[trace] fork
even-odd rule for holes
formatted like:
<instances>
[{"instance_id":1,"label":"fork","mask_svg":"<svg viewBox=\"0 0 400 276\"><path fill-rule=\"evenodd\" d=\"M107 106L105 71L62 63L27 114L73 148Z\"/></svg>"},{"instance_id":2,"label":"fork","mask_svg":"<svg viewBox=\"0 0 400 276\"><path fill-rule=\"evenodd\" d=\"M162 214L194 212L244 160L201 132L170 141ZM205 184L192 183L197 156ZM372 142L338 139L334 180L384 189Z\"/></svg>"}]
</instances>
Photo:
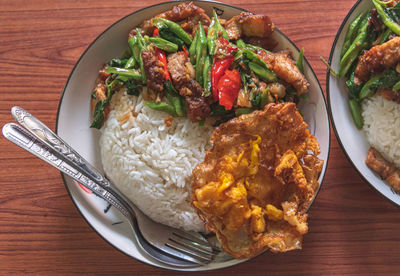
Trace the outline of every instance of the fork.
<instances>
[{"instance_id":1,"label":"fork","mask_svg":"<svg viewBox=\"0 0 400 276\"><path fill-rule=\"evenodd\" d=\"M178 267L194 267L210 263L218 252L216 248L210 245L206 239L199 233L182 231L153 221L143 213L132 203L96 169L83 158L70 146L35 117L22 108L16 106L11 109L12 116L20 125L13 123L5 124L2 130L5 137L12 142L55 167L90 190L113 206L127 218L134 233L135 241L141 250L154 259L165 264Z\"/></svg>"}]
</instances>

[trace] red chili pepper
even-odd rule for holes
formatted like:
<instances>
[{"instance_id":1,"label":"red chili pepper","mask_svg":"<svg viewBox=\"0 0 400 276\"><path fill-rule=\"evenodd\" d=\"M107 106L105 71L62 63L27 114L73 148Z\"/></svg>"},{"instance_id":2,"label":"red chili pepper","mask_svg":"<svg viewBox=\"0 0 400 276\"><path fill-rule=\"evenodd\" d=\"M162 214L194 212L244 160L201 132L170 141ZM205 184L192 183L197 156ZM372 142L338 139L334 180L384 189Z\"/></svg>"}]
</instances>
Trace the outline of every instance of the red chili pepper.
<instances>
[{"instance_id":1,"label":"red chili pepper","mask_svg":"<svg viewBox=\"0 0 400 276\"><path fill-rule=\"evenodd\" d=\"M226 70L230 67L234 60L234 56L229 56L221 60L216 61L216 59L214 59L212 69L211 75L212 91L215 102L219 100L217 86L221 77L224 75Z\"/></svg>"},{"instance_id":2,"label":"red chili pepper","mask_svg":"<svg viewBox=\"0 0 400 276\"><path fill-rule=\"evenodd\" d=\"M162 62L164 71L165 73L165 80L171 80L170 75L168 71L167 60L165 53L165 52L157 47L155 47L155 52L158 59L158 60ZM155 28L153 32L153 36L159 36L159 32L158 28Z\"/></svg>"},{"instance_id":3,"label":"red chili pepper","mask_svg":"<svg viewBox=\"0 0 400 276\"><path fill-rule=\"evenodd\" d=\"M165 73L165 80L170 80L170 75L168 71L167 60L166 56L164 51L156 47L155 46L155 51L156 55L158 58L158 60L162 62L164 71Z\"/></svg>"},{"instance_id":4,"label":"red chili pepper","mask_svg":"<svg viewBox=\"0 0 400 276\"><path fill-rule=\"evenodd\" d=\"M234 51L236 51L239 49L231 46L230 47L229 41L222 37L221 37L217 39L219 40L218 41L223 45L225 45L224 52L226 52L226 54L230 54Z\"/></svg>"},{"instance_id":5,"label":"red chili pepper","mask_svg":"<svg viewBox=\"0 0 400 276\"><path fill-rule=\"evenodd\" d=\"M182 48L187 57L189 56L189 54L185 47L186 46L182 46Z\"/></svg>"},{"instance_id":6,"label":"red chili pepper","mask_svg":"<svg viewBox=\"0 0 400 276\"><path fill-rule=\"evenodd\" d=\"M226 70L225 73L220 79L217 86L219 102L220 105L224 106L226 110L228 110L232 109L234 103L238 96L240 90L241 84L241 80L239 72L236 70Z\"/></svg>"}]
</instances>

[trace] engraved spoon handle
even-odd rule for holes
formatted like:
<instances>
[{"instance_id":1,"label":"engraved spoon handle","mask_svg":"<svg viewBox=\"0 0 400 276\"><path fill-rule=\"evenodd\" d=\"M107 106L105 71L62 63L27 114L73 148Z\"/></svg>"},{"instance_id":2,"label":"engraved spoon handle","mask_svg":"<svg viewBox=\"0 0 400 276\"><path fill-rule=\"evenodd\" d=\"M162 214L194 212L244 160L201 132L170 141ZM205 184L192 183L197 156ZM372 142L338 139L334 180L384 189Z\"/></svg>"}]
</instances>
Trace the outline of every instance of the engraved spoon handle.
<instances>
[{"instance_id":1,"label":"engraved spoon handle","mask_svg":"<svg viewBox=\"0 0 400 276\"><path fill-rule=\"evenodd\" d=\"M11 112L16 121L21 125L39 140L45 144L49 147L61 153L64 157L72 162L72 166L79 170L83 170L84 173L95 182L96 182L103 187L110 187L109 181L103 177L101 173L84 159L79 154L57 135L39 120L32 115L24 109L15 105L11 110Z\"/></svg>"},{"instance_id":2,"label":"engraved spoon handle","mask_svg":"<svg viewBox=\"0 0 400 276\"><path fill-rule=\"evenodd\" d=\"M70 160L60 153L47 145L22 127L14 123L8 123L3 127L2 131L5 138L48 163L80 183L92 191L98 196L105 200L113 206L129 219L132 219L130 211L127 207L127 203L111 190L103 188L84 174L72 166Z\"/></svg>"}]
</instances>

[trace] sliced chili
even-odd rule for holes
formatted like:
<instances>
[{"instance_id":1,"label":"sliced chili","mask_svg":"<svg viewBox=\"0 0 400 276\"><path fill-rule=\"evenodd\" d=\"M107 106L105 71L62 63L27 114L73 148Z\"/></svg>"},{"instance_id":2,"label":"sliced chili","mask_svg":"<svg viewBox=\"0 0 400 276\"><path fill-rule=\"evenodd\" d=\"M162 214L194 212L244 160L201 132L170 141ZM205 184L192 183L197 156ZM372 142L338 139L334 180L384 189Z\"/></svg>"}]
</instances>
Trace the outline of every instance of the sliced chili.
<instances>
[{"instance_id":1,"label":"sliced chili","mask_svg":"<svg viewBox=\"0 0 400 276\"><path fill-rule=\"evenodd\" d=\"M220 79L217 86L219 102L220 105L225 107L226 110L231 110L235 101L237 98L240 90L241 84L241 80L239 72L236 70L226 70L224 74Z\"/></svg>"},{"instance_id":2,"label":"sliced chili","mask_svg":"<svg viewBox=\"0 0 400 276\"><path fill-rule=\"evenodd\" d=\"M234 56L229 56L221 60L217 60L214 58L211 75L211 80L213 97L215 101L218 101L219 97L218 98L218 93L217 86L221 77L224 75L226 70L230 67L234 60Z\"/></svg>"},{"instance_id":3,"label":"sliced chili","mask_svg":"<svg viewBox=\"0 0 400 276\"><path fill-rule=\"evenodd\" d=\"M165 73L165 80L169 80L171 79L170 75L168 71L167 60L165 53L165 52L157 47L155 47L155 52L158 59L158 60L162 62L164 71ZM159 32L158 28L155 28L153 32L153 35L154 37L159 36Z\"/></svg>"}]
</instances>

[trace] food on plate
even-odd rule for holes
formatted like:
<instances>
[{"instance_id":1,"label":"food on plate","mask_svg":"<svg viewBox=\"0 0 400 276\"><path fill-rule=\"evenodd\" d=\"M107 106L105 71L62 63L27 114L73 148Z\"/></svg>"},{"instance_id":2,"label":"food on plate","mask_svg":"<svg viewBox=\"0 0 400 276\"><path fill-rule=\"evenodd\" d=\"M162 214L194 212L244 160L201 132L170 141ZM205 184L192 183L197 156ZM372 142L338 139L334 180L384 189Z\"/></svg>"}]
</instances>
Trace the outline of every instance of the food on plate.
<instances>
[{"instance_id":1,"label":"food on plate","mask_svg":"<svg viewBox=\"0 0 400 276\"><path fill-rule=\"evenodd\" d=\"M355 125L360 129L363 129L371 146L365 163L389 184L393 191L400 193L398 174L400 166L400 92L400 1L384 1L371 0L375 7L357 16L350 25L342 48L339 72L339 76L347 78L346 84L348 91L349 105Z\"/></svg>"},{"instance_id":2,"label":"food on plate","mask_svg":"<svg viewBox=\"0 0 400 276\"><path fill-rule=\"evenodd\" d=\"M263 111L258 111L235 118L219 126L211 136L212 149L206 153L205 160L193 169L193 204L208 228L215 232L224 250L236 258L247 258L258 254L268 248L275 253L301 248L302 237L308 230L306 212L312 201L318 186L318 176L323 163L317 156L320 152L319 144L314 136L310 134L307 125L293 103L272 104L267 105Z\"/></svg>"},{"instance_id":3,"label":"food on plate","mask_svg":"<svg viewBox=\"0 0 400 276\"><path fill-rule=\"evenodd\" d=\"M204 224L191 202L193 176L191 171L204 160L205 152L211 148L210 138L215 128L220 125L213 135L213 142L231 125L230 134L239 138L238 142L246 138L248 144L238 147L244 150L243 161L248 157L249 144L261 150L252 152L251 164L253 175L247 177L248 181L255 177L268 176L273 178L273 182L266 182L266 189L273 185L272 195L249 202L254 213L251 238L256 239L265 227L283 237L275 237L268 244L272 251L285 251L301 247L301 235L307 232L306 211L319 185L317 180L322 164L316 156L319 152L319 147L314 137L306 130L306 126L296 108L296 103L306 95L309 84L302 72L303 51L296 62L289 51L271 52L277 43L270 37L275 27L268 16L243 12L229 20L220 19L214 10L212 18L191 2L178 4L171 9L145 21L128 33L128 51L123 57L113 59L100 70L92 96L93 121L91 127L101 129L100 148L104 171L121 191L146 214L155 221L187 230L205 231ZM261 251L252 247L247 253L239 254L229 246L236 242L229 237L229 244L221 240L228 253L238 257L253 256ZM217 143L233 154L236 150L236 144ZM199 169L194 169L195 183L198 183ZM270 121L270 126L261 127L260 122ZM257 181L258 189L263 190L262 183ZM264 248L267 243L263 241L258 248ZM224 193L230 191L231 187L224 187ZM208 229L217 230L207 222ZM270 176L271 170L275 170L276 175ZM266 221L266 226L261 225L260 221ZM225 232L217 236L224 238ZM282 245L275 244L282 240ZM308 153L309 148L314 154Z\"/></svg>"}]
</instances>

